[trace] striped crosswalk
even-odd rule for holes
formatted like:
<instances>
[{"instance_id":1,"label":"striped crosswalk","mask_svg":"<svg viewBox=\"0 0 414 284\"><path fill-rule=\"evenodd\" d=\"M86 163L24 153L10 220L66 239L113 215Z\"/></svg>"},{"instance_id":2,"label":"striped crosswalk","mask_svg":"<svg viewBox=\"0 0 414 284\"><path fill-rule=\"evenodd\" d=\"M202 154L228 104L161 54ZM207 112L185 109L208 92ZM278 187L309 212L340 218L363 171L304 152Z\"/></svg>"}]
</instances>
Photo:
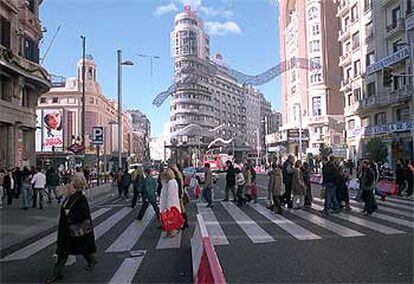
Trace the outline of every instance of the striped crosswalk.
<instances>
[{"instance_id":1,"label":"striped crosswalk","mask_svg":"<svg viewBox=\"0 0 414 284\"><path fill-rule=\"evenodd\" d=\"M363 204L351 200L352 211L323 216L319 211L323 209L324 200L315 197L311 209L297 210L284 210L283 215L277 214L265 207L263 199L239 208L234 202L215 202L213 208L208 208L202 203L192 203L189 207L188 214L201 214L206 224L207 230L215 246L230 246L234 243L242 241L249 245L271 245L275 242L293 241L318 242L333 238L363 238L367 236L381 234L389 236L407 234L412 234L414 227L414 214L412 208L414 201L390 198L385 202L378 202L378 210L371 216L365 216L362 212ZM152 208L148 209L143 219L139 221L135 218L137 212L126 206L99 207L91 214L94 221L94 231L97 244L103 254L120 257L108 278L109 283L131 283L136 278L142 264L146 259L152 255L189 246L189 236L193 235L190 227L190 233L179 232L172 238L166 237L164 232L156 228L159 224L154 217L155 213ZM58 232L54 231L43 237L32 242L0 259L1 262L22 261L35 256L56 242ZM142 242L144 234L152 235L152 241Z\"/></svg>"}]
</instances>

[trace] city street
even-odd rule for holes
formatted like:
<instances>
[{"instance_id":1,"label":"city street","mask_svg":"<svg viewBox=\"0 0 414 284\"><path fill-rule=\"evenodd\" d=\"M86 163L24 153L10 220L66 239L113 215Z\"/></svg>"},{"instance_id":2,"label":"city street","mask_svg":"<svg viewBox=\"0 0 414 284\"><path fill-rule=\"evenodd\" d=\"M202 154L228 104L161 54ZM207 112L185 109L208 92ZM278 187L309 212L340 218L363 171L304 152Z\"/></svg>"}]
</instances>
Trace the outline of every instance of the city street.
<instances>
[{"instance_id":1,"label":"city street","mask_svg":"<svg viewBox=\"0 0 414 284\"><path fill-rule=\"evenodd\" d=\"M267 175L257 175L260 197L258 203L252 203L238 209L232 202L223 202L225 180L223 174L219 174L219 179L214 190L215 205L208 210L203 203L192 202L189 206L190 228L172 239L164 238L153 216L153 212L150 208L142 222L134 220L138 209L132 210L127 202L108 195L108 199L92 208L99 261L94 271L84 271L85 261L78 256L76 263L66 267L65 279L61 283L82 283L175 282L192 282L191 251L190 242L194 229L196 212L200 212L203 216L228 283L241 282L247 283L260 282L323 282L327 283L340 282L412 283L414 210L413 199L387 198L386 202L378 202L379 210L370 217L361 214L362 204L351 203L353 210L349 213L342 213L322 217L319 212L323 203L319 198L319 188L314 186L314 199L313 209L286 211L282 216L273 214L265 208ZM56 235L55 230L48 230L1 251L1 283L38 282L44 280L53 265Z\"/></svg>"}]
</instances>

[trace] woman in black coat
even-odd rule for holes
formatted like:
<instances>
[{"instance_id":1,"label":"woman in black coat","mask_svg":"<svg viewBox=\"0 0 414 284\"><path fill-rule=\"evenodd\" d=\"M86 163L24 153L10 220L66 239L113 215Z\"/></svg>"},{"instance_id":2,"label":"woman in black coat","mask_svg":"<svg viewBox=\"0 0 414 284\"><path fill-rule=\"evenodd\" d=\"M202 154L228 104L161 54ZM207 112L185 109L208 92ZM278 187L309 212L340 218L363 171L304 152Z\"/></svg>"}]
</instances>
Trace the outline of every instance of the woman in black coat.
<instances>
[{"instance_id":1,"label":"woman in black coat","mask_svg":"<svg viewBox=\"0 0 414 284\"><path fill-rule=\"evenodd\" d=\"M47 284L63 278L63 270L69 255L83 255L88 264L85 268L87 270L92 270L96 263L95 255L96 251L96 247L95 240L89 206L86 198L83 194L81 189L77 189L73 186L78 183L72 180L72 182L67 185L67 196L61 207L57 238L57 246L56 253L58 257L52 274L47 280Z\"/></svg>"}]
</instances>

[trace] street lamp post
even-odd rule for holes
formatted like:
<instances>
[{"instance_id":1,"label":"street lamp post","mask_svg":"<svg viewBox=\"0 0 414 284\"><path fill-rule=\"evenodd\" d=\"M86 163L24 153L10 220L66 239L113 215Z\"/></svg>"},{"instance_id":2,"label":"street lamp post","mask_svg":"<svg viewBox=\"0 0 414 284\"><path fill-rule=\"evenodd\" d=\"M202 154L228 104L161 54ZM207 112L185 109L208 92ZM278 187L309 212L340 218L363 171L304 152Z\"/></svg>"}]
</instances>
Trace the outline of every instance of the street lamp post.
<instances>
[{"instance_id":1,"label":"street lamp post","mask_svg":"<svg viewBox=\"0 0 414 284\"><path fill-rule=\"evenodd\" d=\"M133 65L133 62L128 60L123 62L122 59L122 50L118 49L117 51L118 57L118 170L123 168L122 167L122 65L126 65L129 66Z\"/></svg>"}]
</instances>

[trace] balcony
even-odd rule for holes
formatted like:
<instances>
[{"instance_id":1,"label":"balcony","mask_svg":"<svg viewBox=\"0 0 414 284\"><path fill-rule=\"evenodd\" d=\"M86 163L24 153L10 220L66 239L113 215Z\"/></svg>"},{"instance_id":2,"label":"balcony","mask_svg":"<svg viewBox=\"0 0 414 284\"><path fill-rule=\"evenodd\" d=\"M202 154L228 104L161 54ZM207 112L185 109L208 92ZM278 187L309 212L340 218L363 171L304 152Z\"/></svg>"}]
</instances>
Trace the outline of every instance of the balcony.
<instances>
[{"instance_id":1,"label":"balcony","mask_svg":"<svg viewBox=\"0 0 414 284\"><path fill-rule=\"evenodd\" d=\"M344 30L340 30L338 33L338 41L344 41L350 37L350 29L348 27Z\"/></svg>"},{"instance_id":2,"label":"balcony","mask_svg":"<svg viewBox=\"0 0 414 284\"><path fill-rule=\"evenodd\" d=\"M345 79L341 81L340 90L342 92L347 92L351 91L350 80L348 77L347 79Z\"/></svg>"},{"instance_id":3,"label":"balcony","mask_svg":"<svg viewBox=\"0 0 414 284\"><path fill-rule=\"evenodd\" d=\"M361 101L357 111L362 111L366 109L371 109L371 108L387 106L400 103L411 100L413 96L413 88L405 88L372 96L371 96L362 100Z\"/></svg>"},{"instance_id":4,"label":"balcony","mask_svg":"<svg viewBox=\"0 0 414 284\"><path fill-rule=\"evenodd\" d=\"M385 6L392 3L398 1L396 0L382 0L381 5L381 6Z\"/></svg>"},{"instance_id":5,"label":"balcony","mask_svg":"<svg viewBox=\"0 0 414 284\"><path fill-rule=\"evenodd\" d=\"M329 124L329 117L327 116L309 116L308 119L308 125L317 124Z\"/></svg>"},{"instance_id":6,"label":"balcony","mask_svg":"<svg viewBox=\"0 0 414 284\"><path fill-rule=\"evenodd\" d=\"M339 17L343 15L347 12L349 11L349 1L347 0L344 0L340 1L340 3L338 7L337 14L336 16Z\"/></svg>"},{"instance_id":7,"label":"balcony","mask_svg":"<svg viewBox=\"0 0 414 284\"><path fill-rule=\"evenodd\" d=\"M397 33L404 32L405 28L405 23L404 19L397 20L399 21L394 22L386 27L386 39L388 39L393 36L397 34Z\"/></svg>"},{"instance_id":8,"label":"balcony","mask_svg":"<svg viewBox=\"0 0 414 284\"><path fill-rule=\"evenodd\" d=\"M351 62L351 58L350 53L346 53L342 55L339 58L339 66L345 66L350 64Z\"/></svg>"}]
</instances>

